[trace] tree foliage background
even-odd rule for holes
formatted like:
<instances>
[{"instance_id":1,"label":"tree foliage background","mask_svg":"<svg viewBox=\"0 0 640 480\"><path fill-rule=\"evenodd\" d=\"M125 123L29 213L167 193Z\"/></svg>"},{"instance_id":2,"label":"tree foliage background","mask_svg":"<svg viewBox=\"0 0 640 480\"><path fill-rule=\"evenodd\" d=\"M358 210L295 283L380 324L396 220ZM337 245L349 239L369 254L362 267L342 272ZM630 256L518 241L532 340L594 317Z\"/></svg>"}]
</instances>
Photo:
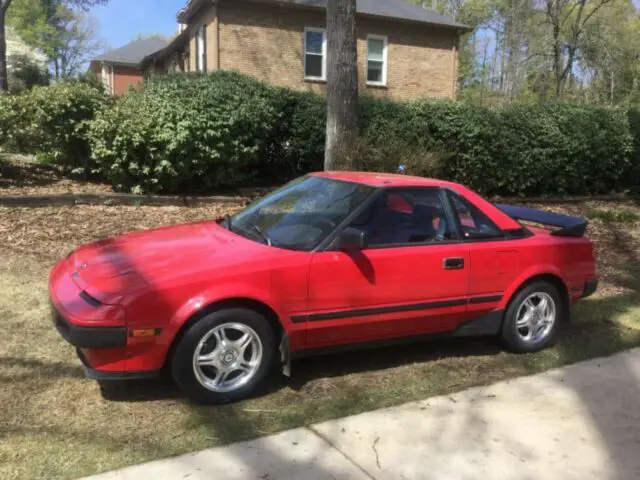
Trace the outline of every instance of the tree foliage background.
<instances>
[{"instance_id":1,"label":"tree foliage background","mask_svg":"<svg viewBox=\"0 0 640 480\"><path fill-rule=\"evenodd\" d=\"M511 102L537 103L557 99L593 104L628 104L640 101L640 13L634 0L411 0L449 15L472 27L473 31L462 38L459 74L460 98L484 104Z\"/></svg>"},{"instance_id":2,"label":"tree foliage background","mask_svg":"<svg viewBox=\"0 0 640 480\"><path fill-rule=\"evenodd\" d=\"M81 73L89 59L105 49L106 45L99 38L97 25L87 12L90 7L107 2L105 0L2 0L6 9L4 21L6 27L11 29L24 43L45 55L51 75L56 78L66 78L76 76Z\"/></svg>"}]
</instances>

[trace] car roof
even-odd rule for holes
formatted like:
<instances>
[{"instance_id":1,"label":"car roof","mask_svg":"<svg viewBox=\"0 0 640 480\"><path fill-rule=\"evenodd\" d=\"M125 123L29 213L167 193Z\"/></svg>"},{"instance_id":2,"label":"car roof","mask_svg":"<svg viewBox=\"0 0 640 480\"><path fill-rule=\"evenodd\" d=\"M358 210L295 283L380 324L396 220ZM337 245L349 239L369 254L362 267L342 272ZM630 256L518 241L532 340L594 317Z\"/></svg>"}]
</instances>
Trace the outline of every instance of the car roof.
<instances>
[{"instance_id":1,"label":"car roof","mask_svg":"<svg viewBox=\"0 0 640 480\"><path fill-rule=\"evenodd\" d=\"M441 180L398 174L367 172L339 171L332 171L328 172L319 172L313 173L310 175L326 178L362 184L378 188L401 187L414 187L418 186L427 187L449 187L456 186L457 184Z\"/></svg>"},{"instance_id":2,"label":"car roof","mask_svg":"<svg viewBox=\"0 0 640 480\"><path fill-rule=\"evenodd\" d=\"M318 172L310 174L313 176L367 185L376 188L428 187L448 188L470 201L494 222L501 229L517 229L521 228L519 223L476 193L460 184L448 181L398 174L368 172L336 171Z\"/></svg>"}]
</instances>

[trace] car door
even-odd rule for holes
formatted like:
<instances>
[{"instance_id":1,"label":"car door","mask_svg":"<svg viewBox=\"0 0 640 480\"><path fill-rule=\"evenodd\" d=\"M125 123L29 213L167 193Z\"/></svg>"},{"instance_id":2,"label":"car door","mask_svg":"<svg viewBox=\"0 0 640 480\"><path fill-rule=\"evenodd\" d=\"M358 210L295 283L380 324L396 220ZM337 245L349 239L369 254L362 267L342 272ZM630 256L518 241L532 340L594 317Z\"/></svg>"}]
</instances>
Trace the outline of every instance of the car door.
<instances>
[{"instance_id":1,"label":"car door","mask_svg":"<svg viewBox=\"0 0 640 480\"><path fill-rule=\"evenodd\" d=\"M519 248L513 242L509 241L502 230L470 200L459 194L448 190L447 195L464 242L468 246L470 263L473 267L470 272L469 283L469 304L467 314L469 320L479 317L495 309L501 302L505 291L521 272Z\"/></svg>"},{"instance_id":2,"label":"car door","mask_svg":"<svg viewBox=\"0 0 640 480\"><path fill-rule=\"evenodd\" d=\"M306 342L308 347L316 347L354 343L452 330L458 325L466 309L469 278L469 250L457 237L453 228L454 220L446 202L444 192L438 188L387 189L348 226L364 232L369 241L365 249L345 251L336 247L335 243L324 251L314 253L311 260L309 279Z\"/></svg>"}]
</instances>

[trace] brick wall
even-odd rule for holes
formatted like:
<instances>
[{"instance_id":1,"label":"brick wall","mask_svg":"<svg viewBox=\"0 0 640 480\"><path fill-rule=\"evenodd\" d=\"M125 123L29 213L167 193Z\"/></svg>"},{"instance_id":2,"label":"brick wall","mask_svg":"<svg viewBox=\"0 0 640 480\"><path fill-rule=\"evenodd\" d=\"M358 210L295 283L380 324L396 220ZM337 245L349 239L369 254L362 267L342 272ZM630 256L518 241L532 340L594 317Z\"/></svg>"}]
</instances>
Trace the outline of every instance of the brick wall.
<instances>
[{"instance_id":1,"label":"brick wall","mask_svg":"<svg viewBox=\"0 0 640 480\"><path fill-rule=\"evenodd\" d=\"M454 97L457 62L457 35L453 30L433 26L365 17L358 17L358 60L361 92L370 95L401 100L425 97ZM221 2L218 8L220 53L220 68L226 70L235 70L269 83L294 89L324 92L324 82L304 80L304 27L325 28L325 14L321 11L311 11L284 5L260 5L242 2ZM388 69L386 87L375 87L366 85L366 62L367 38L369 34L388 36ZM214 44L208 42L209 54ZM209 71L214 66L208 62ZM207 31L214 31L211 24Z\"/></svg>"},{"instance_id":2,"label":"brick wall","mask_svg":"<svg viewBox=\"0 0 640 480\"><path fill-rule=\"evenodd\" d=\"M140 69L132 67L119 66L115 65L113 73L113 93L116 95L120 95L126 93L130 86L140 84L143 80L143 74Z\"/></svg>"}]
</instances>

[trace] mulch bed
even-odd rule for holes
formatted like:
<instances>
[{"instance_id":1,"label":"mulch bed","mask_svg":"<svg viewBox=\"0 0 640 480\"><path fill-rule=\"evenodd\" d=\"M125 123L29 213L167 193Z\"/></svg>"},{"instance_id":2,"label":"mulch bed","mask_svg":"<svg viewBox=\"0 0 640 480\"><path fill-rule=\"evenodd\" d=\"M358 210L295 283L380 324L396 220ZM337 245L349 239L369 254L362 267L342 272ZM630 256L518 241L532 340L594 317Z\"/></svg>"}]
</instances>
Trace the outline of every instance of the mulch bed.
<instances>
[{"instance_id":1,"label":"mulch bed","mask_svg":"<svg viewBox=\"0 0 640 480\"><path fill-rule=\"evenodd\" d=\"M12 155L11 157L0 155L0 196L37 195L45 195L62 194L75 192L98 193L114 193L112 188L108 183L97 181L87 181L71 178L60 166L36 163L29 157Z\"/></svg>"},{"instance_id":2,"label":"mulch bed","mask_svg":"<svg viewBox=\"0 0 640 480\"><path fill-rule=\"evenodd\" d=\"M185 196L158 195L152 196L127 194L115 192L111 185L98 179L84 180L72 176L58 165L39 164L30 156L0 154L0 205L38 207L84 205L154 205L195 206L205 204L232 203L243 202L261 196L272 189L268 188L250 188L220 192L215 195L193 196L189 195Z\"/></svg>"},{"instance_id":3,"label":"mulch bed","mask_svg":"<svg viewBox=\"0 0 640 480\"><path fill-rule=\"evenodd\" d=\"M201 207L179 207L121 206L117 207L103 206L45 207L36 209L0 207L0 250L17 254L32 254L46 262L51 262L65 255L79 244L116 235L130 231L142 230L180 223L185 223L218 218L227 213L231 214L241 208L241 204L215 204Z\"/></svg>"}]
</instances>

